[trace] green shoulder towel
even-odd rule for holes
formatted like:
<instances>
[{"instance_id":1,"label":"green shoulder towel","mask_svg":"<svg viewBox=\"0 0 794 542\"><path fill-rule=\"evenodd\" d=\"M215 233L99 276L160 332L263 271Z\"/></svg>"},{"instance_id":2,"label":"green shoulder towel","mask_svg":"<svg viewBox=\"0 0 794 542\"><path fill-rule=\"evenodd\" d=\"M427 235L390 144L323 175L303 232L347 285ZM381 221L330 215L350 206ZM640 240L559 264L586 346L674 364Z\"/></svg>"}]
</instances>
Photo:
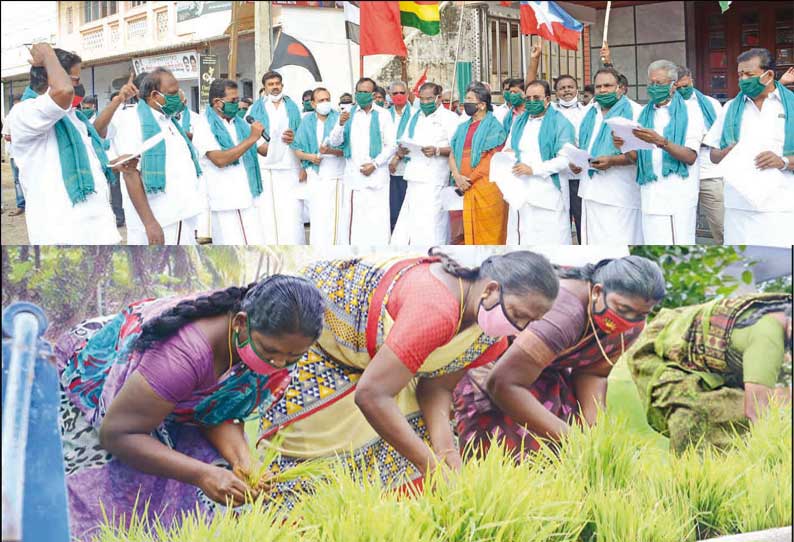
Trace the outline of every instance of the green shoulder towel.
<instances>
[{"instance_id":1,"label":"green shoulder towel","mask_svg":"<svg viewBox=\"0 0 794 542\"><path fill-rule=\"evenodd\" d=\"M613 156L620 155L621 151L615 147L612 138L612 130L603 120L590 153L592 157L607 156ZM581 124L579 134L579 138L580 148L587 150L590 144L597 114L597 105L590 107ZM631 105L626 96L622 96L614 106L613 105L602 120L619 117L632 119L633 115ZM588 175L593 176L602 172L591 168Z\"/></svg>"},{"instance_id":2,"label":"green shoulder towel","mask_svg":"<svg viewBox=\"0 0 794 542\"><path fill-rule=\"evenodd\" d=\"M70 201L74 205L85 201L88 195L95 193L94 179L85 145L79 132L68 118L63 118L54 124L54 127L59 154L62 177ZM40 97L28 86L23 93L21 100L35 99Z\"/></svg>"},{"instance_id":3,"label":"green shoulder towel","mask_svg":"<svg viewBox=\"0 0 794 542\"><path fill-rule=\"evenodd\" d=\"M492 112L488 112L479 124L472 139L471 158L471 168L477 167L484 153L503 144L507 136L503 127L495 117ZM464 146L467 132L473 121L472 117L469 120L459 125L451 141L451 145L457 168L461 167Z\"/></svg>"},{"instance_id":4,"label":"green shoulder towel","mask_svg":"<svg viewBox=\"0 0 794 542\"><path fill-rule=\"evenodd\" d=\"M118 180L116 174L108 165L108 160L106 151L110 143L100 136L88 118L84 115L80 109L75 109L75 113L77 117L85 126L100 164L102 166L103 172L108 183L114 183Z\"/></svg>"},{"instance_id":5,"label":"green shoulder towel","mask_svg":"<svg viewBox=\"0 0 794 542\"><path fill-rule=\"evenodd\" d=\"M740 92L731 102L727 110L720 143L720 148L723 149L738 142L740 134L742 116L746 101L744 92ZM783 104L785 116L784 144L783 153L784 156L789 156L794 154L794 94L778 82L776 82L775 86L780 95Z\"/></svg>"},{"instance_id":6,"label":"green shoulder towel","mask_svg":"<svg viewBox=\"0 0 794 542\"><path fill-rule=\"evenodd\" d=\"M566 143L575 144L575 130L572 124L560 113L554 107L548 107L543 117L538 138L541 157L544 162L550 160L558 155L560 150ZM521 161L521 154L519 146L524 130L529 119L529 111L524 111L515 121L512 128L511 147L515 154L517 163ZM558 173L553 173L551 177L556 188L561 189Z\"/></svg>"},{"instance_id":7,"label":"green shoulder towel","mask_svg":"<svg viewBox=\"0 0 794 542\"><path fill-rule=\"evenodd\" d=\"M404 107L402 116L398 125L396 134L396 139L399 140L402 136L406 128L411 117L411 107L410 103L406 103ZM394 106L389 109L392 118L392 122L396 120L396 115Z\"/></svg>"},{"instance_id":8,"label":"green shoulder towel","mask_svg":"<svg viewBox=\"0 0 794 542\"><path fill-rule=\"evenodd\" d=\"M693 89L707 129L711 127L716 117L716 112L714 109L713 105L702 92L695 88Z\"/></svg>"},{"instance_id":9,"label":"green shoulder towel","mask_svg":"<svg viewBox=\"0 0 794 542\"><path fill-rule=\"evenodd\" d=\"M670 120L664 130L664 137L673 143L680 146L684 146L688 123L688 115L686 105L680 94L675 92L669 106ZM639 150L637 162L637 183L642 185L658 180L653 171L652 158L652 150ZM684 163L675 159L667 152L663 150L662 176L676 174L683 178L688 178L688 166ZM643 109L638 120L641 126L654 130L654 123L655 107L653 103L648 103Z\"/></svg>"},{"instance_id":10,"label":"green shoulder towel","mask_svg":"<svg viewBox=\"0 0 794 542\"><path fill-rule=\"evenodd\" d=\"M191 131L191 112L189 108L185 107L182 112L181 119L181 126L184 131L187 132Z\"/></svg>"},{"instance_id":11,"label":"green shoulder towel","mask_svg":"<svg viewBox=\"0 0 794 542\"><path fill-rule=\"evenodd\" d=\"M261 175L257 153L257 144L253 144L242 156L244 165L248 180L250 192L254 198L258 197L263 191ZM222 150L227 150L235 146L226 128L223 124L223 120L219 117L213 108L207 107L205 114L212 132L215 138ZM245 120L235 116L231 121L234 125L238 142L241 142L249 136L251 131L250 126ZM231 163L233 165L239 165L239 159Z\"/></svg>"},{"instance_id":12,"label":"green shoulder towel","mask_svg":"<svg viewBox=\"0 0 794 542\"><path fill-rule=\"evenodd\" d=\"M253 105L249 107L247 116L252 116L255 120L260 122L265 128L265 134L270 136L270 129L269 116L265 107L265 103L266 95L255 101ZM301 113L296 104L288 96L284 96L283 100L286 107L288 117L289 127L296 134L301 121Z\"/></svg>"},{"instance_id":13,"label":"green shoulder towel","mask_svg":"<svg viewBox=\"0 0 794 542\"><path fill-rule=\"evenodd\" d=\"M383 143L380 128L379 112L373 107L371 111L370 133L369 134L370 143L369 156L373 159L381 153ZM343 150L345 158L350 158L352 154L350 143L350 132L354 117L359 107L354 106L350 112L350 116L343 128Z\"/></svg>"},{"instance_id":14,"label":"green shoulder towel","mask_svg":"<svg viewBox=\"0 0 794 542\"><path fill-rule=\"evenodd\" d=\"M311 154L318 154L321 142L317 140L317 126L318 118L316 112L312 112L303 119L293 142L290 147L296 150ZM323 139L328 138L334 126L338 122L339 114L332 110L327 117L323 127ZM319 166L308 160L302 160L301 165L304 169L309 168L319 172Z\"/></svg>"}]
</instances>

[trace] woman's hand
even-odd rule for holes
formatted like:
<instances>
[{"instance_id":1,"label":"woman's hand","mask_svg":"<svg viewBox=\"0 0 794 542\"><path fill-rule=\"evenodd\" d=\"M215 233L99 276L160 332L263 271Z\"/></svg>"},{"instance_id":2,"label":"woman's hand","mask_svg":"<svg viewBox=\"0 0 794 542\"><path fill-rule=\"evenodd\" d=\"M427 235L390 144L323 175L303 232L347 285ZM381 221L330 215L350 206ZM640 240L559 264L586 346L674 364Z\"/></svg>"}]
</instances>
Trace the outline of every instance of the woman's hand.
<instances>
[{"instance_id":1,"label":"woman's hand","mask_svg":"<svg viewBox=\"0 0 794 542\"><path fill-rule=\"evenodd\" d=\"M248 485L233 472L224 468L208 464L206 469L199 478L197 485L210 499L221 504L226 505L230 503L235 506L241 505L246 502L246 493L251 499L251 490Z\"/></svg>"}]
</instances>

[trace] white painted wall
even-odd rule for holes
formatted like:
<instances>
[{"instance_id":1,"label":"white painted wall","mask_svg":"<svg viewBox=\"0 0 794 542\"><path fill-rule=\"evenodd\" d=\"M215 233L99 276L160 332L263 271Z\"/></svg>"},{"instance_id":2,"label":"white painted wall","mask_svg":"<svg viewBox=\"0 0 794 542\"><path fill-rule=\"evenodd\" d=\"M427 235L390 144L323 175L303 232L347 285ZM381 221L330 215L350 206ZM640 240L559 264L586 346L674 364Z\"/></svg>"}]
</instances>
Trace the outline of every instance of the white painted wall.
<instances>
[{"instance_id":1,"label":"white painted wall","mask_svg":"<svg viewBox=\"0 0 794 542\"><path fill-rule=\"evenodd\" d=\"M0 51L1 74L3 79L16 75L27 73L30 67L28 62L29 56L27 49L23 44L43 41L54 42L57 31L57 2L51 1L39 2L0 2L0 32L2 36Z\"/></svg>"}]
</instances>

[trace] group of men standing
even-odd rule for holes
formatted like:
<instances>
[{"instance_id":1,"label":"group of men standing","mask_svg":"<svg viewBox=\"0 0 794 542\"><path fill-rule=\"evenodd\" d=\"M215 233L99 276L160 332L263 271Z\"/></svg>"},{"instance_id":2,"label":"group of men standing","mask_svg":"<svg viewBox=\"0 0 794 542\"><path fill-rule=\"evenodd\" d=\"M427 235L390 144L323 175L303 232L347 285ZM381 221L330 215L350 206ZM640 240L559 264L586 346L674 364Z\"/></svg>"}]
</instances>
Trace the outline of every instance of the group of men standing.
<instances>
[{"instance_id":1,"label":"group of men standing","mask_svg":"<svg viewBox=\"0 0 794 542\"><path fill-rule=\"evenodd\" d=\"M32 45L30 85L6 120L25 197L29 238L32 244L111 244L121 241L111 206L111 188L120 185L129 244L191 244L210 234L214 244L305 244L304 221L309 214L311 244L418 245L446 244L452 241L450 168L453 137L472 117L457 110L456 98L431 81L422 85L413 101L406 82L396 81L385 90L368 77L358 80L354 96L342 95L335 109L330 92L322 87L305 92L301 107L285 95L281 74L271 71L264 74L259 98L247 104L234 81L219 78L210 86L208 107L201 114L190 110L174 76L164 67L131 79L96 117L79 107L80 57L44 44ZM529 82L513 78L503 81L504 104L493 108L487 95L484 111L498 121L481 125L501 134L504 150L516 153L515 175L547 189L548 195L510 206L505 235L508 244L572 243L571 222L582 244L695 244L698 200L705 209L715 242L734 244L789 245L794 229L794 94L776 80L772 58L764 48L747 51L737 58L741 92L724 106L693 88L691 71L666 60L657 60L648 67L648 104L644 107L627 97L627 81L608 62L594 73L592 101L586 105L580 101L574 76L561 76L553 83L557 101L551 102L551 89L536 78L540 47L530 54ZM620 117L640 124L631 134L648 149L623 151L626 142L614 135L606 120ZM576 167L559 151L568 142L591 155L587 168ZM476 111L477 93L467 92L463 106ZM723 159L732 160L730 168L717 166Z\"/></svg>"}]
</instances>

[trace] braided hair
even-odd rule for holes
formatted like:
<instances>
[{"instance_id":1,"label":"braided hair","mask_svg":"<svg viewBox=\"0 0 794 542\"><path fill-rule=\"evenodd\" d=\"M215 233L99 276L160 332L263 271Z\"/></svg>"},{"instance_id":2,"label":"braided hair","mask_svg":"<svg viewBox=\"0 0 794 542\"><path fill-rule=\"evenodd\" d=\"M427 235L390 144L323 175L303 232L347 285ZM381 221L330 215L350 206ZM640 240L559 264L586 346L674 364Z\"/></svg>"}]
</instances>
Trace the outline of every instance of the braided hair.
<instances>
[{"instance_id":1,"label":"braided hair","mask_svg":"<svg viewBox=\"0 0 794 542\"><path fill-rule=\"evenodd\" d=\"M569 279L582 280L602 284L606 290L651 301L659 301L665 296L666 292L665 280L661 270L655 262L640 256L632 255L616 259L604 259L595 264L587 264L581 267L573 267L569 268L557 267L557 272L560 279Z\"/></svg>"},{"instance_id":2,"label":"braided hair","mask_svg":"<svg viewBox=\"0 0 794 542\"><path fill-rule=\"evenodd\" d=\"M554 268L544 256L528 251L515 251L500 255L494 255L485 259L479 267L468 268L462 265L451 257L434 247L429 250L428 255L439 258L444 270L454 276L467 281L475 281L481 278L491 279L499 283L504 294L523 295L536 292L553 301L557 296L559 288L559 282Z\"/></svg>"},{"instance_id":3,"label":"braided hair","mask_svg":"<svg viewBox=\"0 0 794 542\"><path fill-rule=\"evenodd\" d=\"M303 278L277 274L240 288L235 286L192 299L184 300L142 326L142 332L135 342L134 349L143 352L159 342L167 339L188 323L199 319L231 312L246 311L251 329L272 336L297 332L316 341L322 330L324 303L321 293L311 282Z\"/></svg>"}]
</instances>

